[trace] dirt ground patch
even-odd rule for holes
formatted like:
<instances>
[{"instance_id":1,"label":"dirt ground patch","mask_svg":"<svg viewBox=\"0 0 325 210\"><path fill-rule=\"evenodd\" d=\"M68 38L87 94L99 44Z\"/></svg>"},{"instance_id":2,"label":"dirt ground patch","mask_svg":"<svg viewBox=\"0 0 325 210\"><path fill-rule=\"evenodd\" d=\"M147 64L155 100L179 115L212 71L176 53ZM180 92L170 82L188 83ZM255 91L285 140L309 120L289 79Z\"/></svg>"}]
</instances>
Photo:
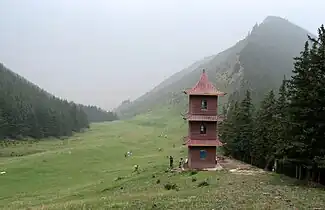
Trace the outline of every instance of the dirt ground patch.
<instances>
[{"instance_id":1,"label":"dirt ground patch","mask_svg":"<svg viewBox=\"0 0 325 210\"><path fill-rule=\"evenodd\" d=\"M229 171L230 172L238 174L251 175L263 173L265 173L265 171L263 170L246 163L230 158L222 156L218 156L218 162L222 168Z\"/></svg>"}]
</instances>

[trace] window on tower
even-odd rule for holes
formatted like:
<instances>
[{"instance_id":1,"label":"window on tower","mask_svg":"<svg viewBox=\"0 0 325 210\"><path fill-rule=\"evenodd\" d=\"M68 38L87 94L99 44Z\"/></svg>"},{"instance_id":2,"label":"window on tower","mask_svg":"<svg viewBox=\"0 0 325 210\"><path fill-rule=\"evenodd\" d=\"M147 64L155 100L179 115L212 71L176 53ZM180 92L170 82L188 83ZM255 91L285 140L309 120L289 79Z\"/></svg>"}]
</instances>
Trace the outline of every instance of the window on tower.
<instances>
[{"instance_id":1,"label":"window on tower","mask_svg":"<svg viewBox=\"0 0 325 210\"><path fill-rule=\"evenodd\" d=\"M200 130L200 134L206 134L206 126L202 123L201 122Z\"/></svg>"},{"instance_id":2,"label":"window on tower","mask_svg":"<svg viewBox=\"0 0 325 210\"><path fill-rule=\"evenodd\" d=\"M202 160L206 159L207 155L207 151L205 150L200 150L200 159Z\"/></svg>"},{"instance_id":3,"label":"window on tower","mask_svg":"<svg viewBox=\"0 0 325 210\"><path fill-rule=\"evenodd\" d=\"M207 108L207 100L202 100L201 103L201 108L202 110L206 110Z\"/></svg>"}]
</instances>

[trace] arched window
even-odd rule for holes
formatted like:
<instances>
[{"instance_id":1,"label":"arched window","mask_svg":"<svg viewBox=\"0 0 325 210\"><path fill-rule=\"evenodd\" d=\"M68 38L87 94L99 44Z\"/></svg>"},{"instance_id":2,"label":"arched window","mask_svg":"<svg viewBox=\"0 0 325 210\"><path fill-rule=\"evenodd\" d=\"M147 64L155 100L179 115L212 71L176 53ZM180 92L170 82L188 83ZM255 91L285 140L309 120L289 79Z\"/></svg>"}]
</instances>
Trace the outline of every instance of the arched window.
<instances>
[{"instance_id":1,"label":"arched window","mask_svg":"<svg viewBox=\"0 0 325 210\"><path fill-rule=\"evenodd\" d=\"M200 134L206 134L206 127L203 122L202 124L201 122L200 130Z\"/></svg>"}]
</instances>

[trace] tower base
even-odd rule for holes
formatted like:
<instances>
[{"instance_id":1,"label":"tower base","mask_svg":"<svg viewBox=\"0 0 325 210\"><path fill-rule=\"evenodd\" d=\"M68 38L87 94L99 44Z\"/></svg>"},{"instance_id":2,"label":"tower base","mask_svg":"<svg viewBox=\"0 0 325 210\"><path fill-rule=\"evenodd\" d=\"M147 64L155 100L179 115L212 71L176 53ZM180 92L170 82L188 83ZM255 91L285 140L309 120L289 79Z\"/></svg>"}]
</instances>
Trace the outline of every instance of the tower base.
<instances>
[{"instance_id":1,"label":"tower base","mask_svg":"<svg viewBox=\"0 0 325 210\"><path fill-rule=\"evenodd\" d=\"M188 149L188 168L191 169L198 169L200 170L210 168L215 168L216 166L216 146L189 146Z\"/></svg>"}]
</instances>

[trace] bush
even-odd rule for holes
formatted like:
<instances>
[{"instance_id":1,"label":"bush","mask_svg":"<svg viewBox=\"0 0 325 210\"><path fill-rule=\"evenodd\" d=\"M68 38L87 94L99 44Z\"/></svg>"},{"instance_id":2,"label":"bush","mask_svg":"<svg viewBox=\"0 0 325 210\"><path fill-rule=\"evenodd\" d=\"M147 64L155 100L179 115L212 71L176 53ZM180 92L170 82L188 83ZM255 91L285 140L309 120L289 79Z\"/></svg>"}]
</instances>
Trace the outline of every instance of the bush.
<instances>
[{"instance_id":1,"label":"bush","mask_svg":"<svg viewBox=\"0 0 325 210\"><path fill-rule=\"evenodd\" d=\"M164 185L164 188L167 190L177 190L178 188L176 184L175 184L168 183Z\"/></svg>"},{"instance_id":2,"label":"bush","mask_svg":"<svg viewBox=\"0 0 325 210\"><path fill-rule=\"evenodd\" d=\"M115 177L114 181L118 181L123 179L123 177L120 177L120 176L116 178Z\"/></svg>"},{"instance_id":3,"label":"bush","mask_svg":"<svg viewBox=\"0 0 325 210\"><path fill-rule=\"evenodd\" d=\"M206 181L203 181L199 183L198 186L199 187L208 186L210 184Z\"/></svg>"},{"instance_id":4,"label":"bush","mask_svg":"<svg viewBox=\"0 0 325 210\"><path fill-rule=\"evenodd\" d=\"M190 176L195 175L199 172L195 171L191 171L190 174Z\"/></svg>"}]
</instances>

